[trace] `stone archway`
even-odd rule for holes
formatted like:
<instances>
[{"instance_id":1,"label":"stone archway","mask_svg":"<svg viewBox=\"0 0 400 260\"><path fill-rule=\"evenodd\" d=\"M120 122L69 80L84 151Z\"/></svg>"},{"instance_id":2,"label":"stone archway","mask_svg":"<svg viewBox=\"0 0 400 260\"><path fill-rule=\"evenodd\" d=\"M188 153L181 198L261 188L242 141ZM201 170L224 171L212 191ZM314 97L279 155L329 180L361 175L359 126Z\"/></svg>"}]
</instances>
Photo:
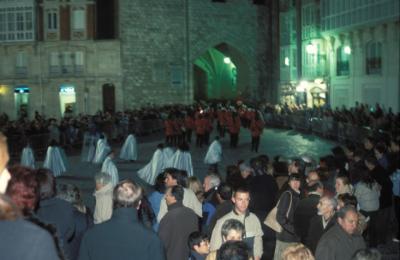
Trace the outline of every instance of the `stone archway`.
<instances>
[{"instance_id":1,"label":"stone archway","mask_svg":"<svg viewBox=\"0 0 400 260\"><path fill-rule=\"evenodd\" d=\"M248 91L249 74L250 70L246 60L241 52L229 44L223 42L208 49L194 60L193 65L193 82L194 98L195 100L204 99L233 99L249 95Z\"/></svg>"}]
</instances>

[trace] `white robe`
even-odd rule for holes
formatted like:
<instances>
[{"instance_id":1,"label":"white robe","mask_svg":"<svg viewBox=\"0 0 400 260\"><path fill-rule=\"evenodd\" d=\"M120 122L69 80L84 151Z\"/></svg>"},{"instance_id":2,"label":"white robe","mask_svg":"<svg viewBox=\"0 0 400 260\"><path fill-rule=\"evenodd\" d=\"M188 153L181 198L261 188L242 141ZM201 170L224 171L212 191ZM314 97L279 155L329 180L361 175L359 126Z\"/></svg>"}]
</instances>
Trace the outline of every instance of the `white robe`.
<instances>
[{"instance_id":1,"label":"white robe","mask_svg":"<svg viewBox=\"0 0 400 260\"><path fill-rule=\"evenodd\" d=\"M95 154L93 161L93 163L98 164L102 163L105 159L107 155L111 150L110 146L108 144L106 139L99 139L97 142Z\"/></svg>"},{"instance_id":2,"label":"white robe","mask_svg":"<svg viewBox=\"0 0 400 260\"><path fill-rule=\"evenodd\" d=\"M63 153L62 149L56 146L49 146L47 150L46 157L42 167L50 169L55 177L61 176L67 169L67 164L65 156Z\"/></svg>"},{"instance_id":3,"label":"white robe","mask_svg":"<svg viewBox=\"0 0 400 260\"><path fill-rule=\"evenodd\" d=\"M107 174L111 176L111 181L114 187L118 184L119 180L119 176L117 167L109 156L107 156L102 165L101 172L107 173Z\"/></svg>"},{"instance_id":4,"label":"white robe","mask_svg":"<svg viewBox=\"0 0 400 260\"><path fill-rule=\"evenodd\" d=\"M163 150L163 152L164 156L167 161L172 158L175 152L174 151L171 147L165 147Z\"/></svg>"},{"instance_id":5,"label":"white robe","mask_svg":"<svg viewBox=\"0 0 400 260\"><path fill-rule=\"evenodd\" d=\"M23 149L21 157L20 164L23 166L29 167L34 169L35 167L35 160L33 150L32 151L31 147L28 146Z\"/></svg>"},{"instance_id":6,"label":"white robe","mask_svg":"<svg viewBox=\"0 0 400 260\"><path fill-rule=\"evenodd\" d=\"M95 155L97 140L98 142L98 136L96 135L92 135L87 132L84 135L84 139L82 148L81 157L81 161L84 162L91 162L93 159Z\"/></svg>"},{"instance_id":7,"label":"white robe","mask_svg":"<svg viewBox=\"0 0 400 260\"><path fill-rule=\"evenodd\" d=\"M136 161L138 156L137 142L136 139L134 135L130 134L126 139L121 149L119 157L124 160L131 160Z\"/></svg>"},{"instance_id":8,"label":"white robe","mask_svg":"<svg viewBox=\"0 0 400 260\"><path fill-rule=\"evenodd\" d=\"M193 176L193 169L191 156L190 152L186 151L182 151L178 149L175 153L172 158L169 159L166 166L169 167L167 168L172 167L180 170L184 170L187 172L188 176L189 177Z\"/></svg>"},{"instance_id":9,"label":"white robe","mask_svg":"<svg viewBox=\"0 0 400 260\"><path fill-rule=\"evenodd\" d=\"M154 153L151 160L148 164L138 171L138 176L146 182L151 185L154 185L157 176L164 170L166 161L164 156L163 149L157 149Z\"/></svg>"},{"instance_id":10,"label":"white robe","mask_svg":"<svg viewBox=\"0 0 400 260\"><path fill-rule=\"evenodd\" d=\"M204 163L207 164L214 164L219 163L222 159L222 147L219 141L218 140L214 140L209 147L205 157L204 159Z\"/></svg>"}]
</instances>

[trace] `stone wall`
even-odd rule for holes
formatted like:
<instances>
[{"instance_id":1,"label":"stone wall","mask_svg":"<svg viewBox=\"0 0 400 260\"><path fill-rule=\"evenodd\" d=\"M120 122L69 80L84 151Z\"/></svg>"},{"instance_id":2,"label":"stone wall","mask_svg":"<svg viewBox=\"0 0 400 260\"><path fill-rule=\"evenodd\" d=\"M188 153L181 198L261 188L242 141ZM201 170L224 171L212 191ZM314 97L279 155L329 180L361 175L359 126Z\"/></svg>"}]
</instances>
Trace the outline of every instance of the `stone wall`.
<instances>
[{"instance_id":1,"label":"stone wall","mask_svg":"<svg viewBox=\"0 0 400 260\"><path fill-rule=\"evenodd\" d=\"M146 104L191 103L193 99L193 62L209 49L223 43L234 49L240 54L242 62L246 68L248 82L245 91L253 97L266 93L259 87L266 87L260 82L267 78L266 72L267 26L266 19L268 11L265 6L255 5L251 1L243 0L231 0L224 3L217 3L210 0L171 0L167 1L151 0L141 0L137 1L121 0L119 5L120 19L121 57L123 75L124 107L129 108Z\"/></svg>"}]
</instances>

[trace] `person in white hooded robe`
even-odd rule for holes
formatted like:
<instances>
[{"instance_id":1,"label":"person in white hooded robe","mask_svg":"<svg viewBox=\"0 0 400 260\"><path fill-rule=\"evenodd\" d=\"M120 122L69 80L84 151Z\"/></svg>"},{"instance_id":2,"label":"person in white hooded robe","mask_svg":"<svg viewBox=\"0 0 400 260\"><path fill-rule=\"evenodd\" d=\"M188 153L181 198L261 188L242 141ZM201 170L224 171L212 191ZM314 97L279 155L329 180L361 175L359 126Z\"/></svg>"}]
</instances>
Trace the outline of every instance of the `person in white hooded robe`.
<instances>
[{"instance_id":1,"label":"person in white hooded robe","mask_svg":"<svg viewBox=\"0 0 400 260\"><path fill-rule=\"evenodd\" d=\"M66 172L67 168L67 160L64 151L57 145L56 141L52 140L47 150L45 159L43 165L44 168L50 169L53 173L54 177L57 177L62 175L62 173Z\"/></svg>"},{"instance_id":2,"label":"person in white hooded robe","mask_svg":"<svg viewBox=\"0 0 400 260\"><path fill-rule=\"evenodd\" d=\"M166 160L165 156L163 152L164 147L163 144L159 144L156 150L153 155L151 160L148 164L138 171L138 176L143 180L149 184L154 185L156 178L164 169L166 164Z\"/></svg>"},{"instance_id":3,"label":"person in white hooded robe","mask_svg":"<svg viewBox=\"0 0 400 260\"><path fill-rule=\"evenodd\" d=\"M222 146L220 142L219 141L219 136L216 136L215 139L210 145L204 159L204 163L210 165L217 166L220 161L221 163L222 157Z\"/></svg>"},{"instance_id":4,"label":"person in white hooded robe","mask_svg":"<svg viewBox=\"0 0 400 260\"><path fill-rule=\"evenodd\" d=\"M21 155L20 164L24 166L29 167L34 169L35 167L35 159L33 151L28 142L27 142L25 147L24 147Z\"/></svg>"},{"instance_id":5,"label":"person in white hooded robe","mask_svg":"<svg viewBox=\"0 0 400 260\"><path fill-rule=\"evenodd\" d=\"M163 152L165 160L167 161L172 158L175 152L173 148L168 144L165 144L167 145L163 148Z\"/></svg>"},{"instance_id":6,"label":"person in white hooded robe","mask_svg":"<svg viewBox=\"0 0 400 260\"><path fill-rule=\"evenodd\" d=\"M118 170L114 162L113 163L114 156L114 152L112 151L110 151L103 163L102 165L101 172L107 173L107 174L111 176L111 181L114 187L115 186L117 185L119 181L119 177Z\"/></svg>"},{"instance_id":7,"label":"person in white hooded robe","mask_svg":"<svg viewBox=\"0 0 400 260\"><path fill-rule=\"evenodd\" d=\"M96 145L99 138L99 136L95 133L85 132L84 137L81 155L81 161L84 162L92 162L94 158L96 149Z\"/></svg>"},{"instance_id":8,"label":"person in white hooded robe","mask_svg":"<svg viewBox=\"0 0 400 260\"><path fill-rule=\"evenodd\" d=\"M121 149L119 157L120 158L127 161L136 161L138 156L137 140L136 139L134 135L135 134L129 134L124 143Z\"/></svg>"},{"instance_id":9,"label":"person in white hooded robe","mask_svg":"<svg viewBox=\"0 0 400 260\"><path fill-rule=\"evenodd\" d=\"M187 172L188 176L189 177L193 176L193 169L191 155L189 151L189 147L187 143L184 143L179 146L177 151L174 153L173 157L168 160L167 163L166 167L169 168L175 168L180 170L184 170Z\"/></svg>"},{"instance_id":10,"label":"person in white hooded robe","mask_svg":"<svg viewBox=\"0 0 400 260\"><path fill-rule=\"evenodd\" d=\"M99 140L97 141L95 155L93 161L93 163L98 164L102 163L105 159L108 154L111 150L111 149L107 141L107 138L102 134L101 133Z\"/></svg>"}]
</instances>

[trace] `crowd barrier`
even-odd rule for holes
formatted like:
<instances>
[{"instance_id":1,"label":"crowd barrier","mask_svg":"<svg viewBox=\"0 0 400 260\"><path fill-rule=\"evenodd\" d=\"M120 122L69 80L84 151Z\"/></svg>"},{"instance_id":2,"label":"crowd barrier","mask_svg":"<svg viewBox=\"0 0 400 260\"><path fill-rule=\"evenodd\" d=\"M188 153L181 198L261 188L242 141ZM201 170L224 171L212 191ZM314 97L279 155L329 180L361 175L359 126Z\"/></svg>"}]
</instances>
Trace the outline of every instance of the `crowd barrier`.
<instances>
[{"instance_id":1,"label":"crowd barrier","mask_svg":"<svg viewBox=\"0 0 400 260\"><path fill-rule=\"evenodd\" d=\"M364 139L369 136L385 136L389 134L384 131L375 129L365 126L353 125L355 124L334 121L332 117L321 117L323 118L308 116L310 115L294 114L284 115L267 113L269 114L264 114L264 118L267 126L282 128L291 129L312 134L337 141L341 143L352 142L360 145Z\"/></svg>"},{"instance_id":2,"label":"crowd barrier","mask_svg":"<svg viewBox=\"0 0 400 260\"><path fill-rule=\"evenodd\" d=\"M43 159L50 141L50 133L44 133L42 134L34 134L25 136L19 135L7 135L10 156L16 160L20 157L23 147L24 149L26 139L28 140L34 152L36 157ZM163 121L160 119L146 119L144 120L136 120L125 126L118 126L114 125L115 132L112 134L111 138L116 138L114 137L120 136L124 138L131 132L138 136L142 136L158 132L163 130ZM78 148L80 148L83 143L83 137L84 135L83 130L79 129L78 133L74 139L73 144L66 135L67 134L60 133L60 145L64 147L72 146Z\"/></svg>"}]
</instances>

